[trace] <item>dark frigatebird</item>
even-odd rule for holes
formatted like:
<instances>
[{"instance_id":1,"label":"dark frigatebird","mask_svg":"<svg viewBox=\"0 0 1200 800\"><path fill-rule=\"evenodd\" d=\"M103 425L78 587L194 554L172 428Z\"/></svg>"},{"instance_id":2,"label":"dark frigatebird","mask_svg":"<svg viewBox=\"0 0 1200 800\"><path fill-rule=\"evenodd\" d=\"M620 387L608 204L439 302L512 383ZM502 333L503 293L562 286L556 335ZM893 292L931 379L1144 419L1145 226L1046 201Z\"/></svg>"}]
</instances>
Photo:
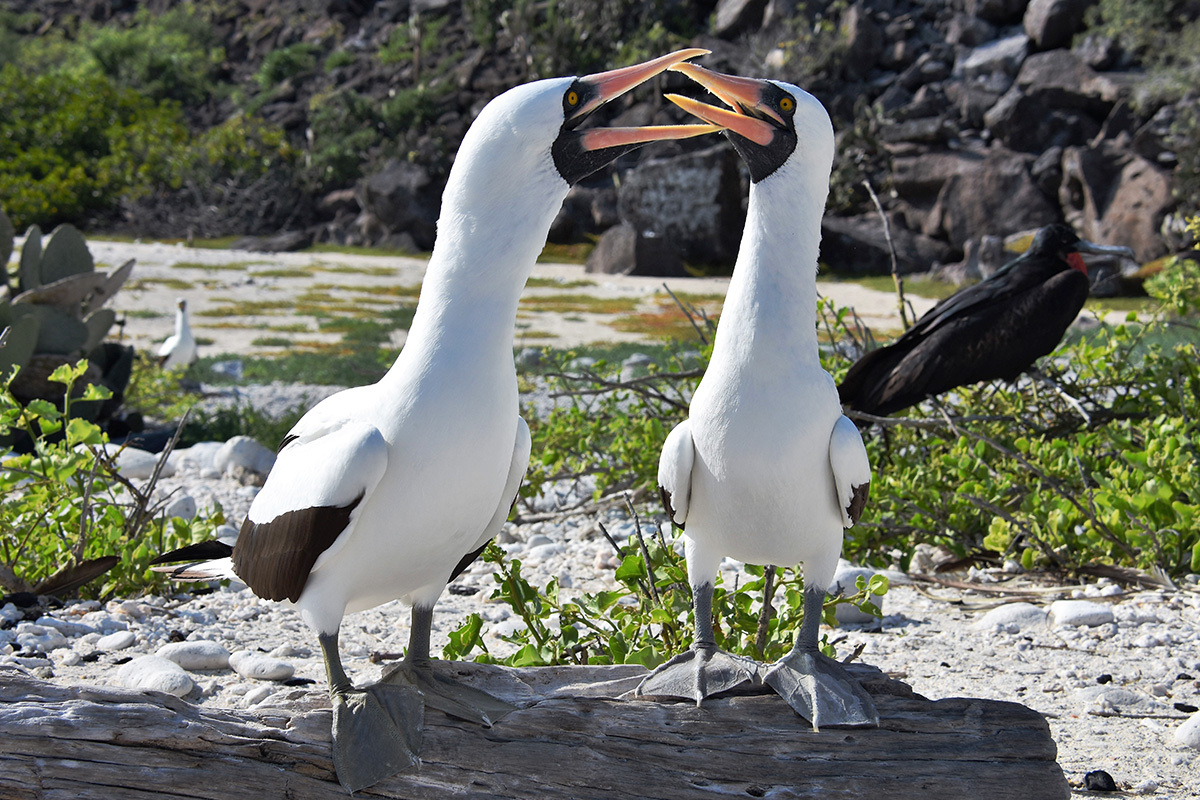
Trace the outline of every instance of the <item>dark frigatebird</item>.
<instances>
[{"instance_id":1,"label":"dark frigatebird","mask_svg":"<svg viewBox=\"0 0 1200 800\"><path fill-rule=\"evenodd\" d=\"M883 417L954 388L987 380L1001 379L1013 381L1041 357L1053 351L1084 304L1089 288L1087 269L1080 253L1134 256L1128 248L1097 245L1083 240L1067 225L1053 224L1038 230L1029 249L982 282L966 288L938 303L892 344L867 352L852 366L838 388L842 403L850 409Z\"/></svg>"}]
</instances>

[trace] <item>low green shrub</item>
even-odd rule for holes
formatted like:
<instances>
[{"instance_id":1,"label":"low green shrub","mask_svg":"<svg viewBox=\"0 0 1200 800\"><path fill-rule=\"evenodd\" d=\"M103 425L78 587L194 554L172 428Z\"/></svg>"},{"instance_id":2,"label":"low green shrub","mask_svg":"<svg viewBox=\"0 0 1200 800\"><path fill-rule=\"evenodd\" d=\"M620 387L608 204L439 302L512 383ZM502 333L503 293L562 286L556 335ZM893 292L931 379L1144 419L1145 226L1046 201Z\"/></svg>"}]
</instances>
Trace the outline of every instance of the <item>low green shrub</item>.
<instances>
[{"instance_id":1,"label":"low green shrub","mask_svg":"<svg viewBox=\"0 0 1200 800\"><path fill-rule=\"evenodd\" d=\"M520 560L509 560L500 547L491 542L482 557L496 566L492 599L509 605L525 626L501 638L518 648L510 655L498 659L489 652L483 639L483 619L472 613L450 636L441 657L460 660L476 652L475 661L520 667L565 664L638 664L653 669L691 644L695 619L678 530L669 542L658 528L657 534L645 536L638 525L638 533L623 546L613 544L622 560L615 573L616 589L567 597L553 578L540 590L522 576ZM718 574L713 601L716 643L723 649L763 661L776 661L790 650L803 617L803 582L795 571L746 566L752 579L729 588ZM823 611L826 624L836 625L836 606L848 603L877 616L878 612L871 599L887 592L888 580L880 574L868 583L860 578L855 595L828 598ZM825 635L821 648L832 657L835 651Z\"/></svg>"},{"instance_id":2,"label":"low green shrub","mask_svg":"<svg viewBox=\"0 0 1200 800\"><path fill-rule=\"evenodd\" d=\"M166 589L168 581L148 568L153 555L211 536L222 516L194 520L164 519L159 506L150 501L155 479L139 487L119 474L114 457L105 450L106 436L97 425L71 415L71 403L105 399L108 391L91 386L72 398L73 388L86 369L86 361L58 368L50 378L68 387L63 409L40 399L22 407L8 389L12 374L0 386L0 436L27 436L27 452L9 453L0 464L0 590L92 597L127 596Z\"/></svg>"}]
</instances>

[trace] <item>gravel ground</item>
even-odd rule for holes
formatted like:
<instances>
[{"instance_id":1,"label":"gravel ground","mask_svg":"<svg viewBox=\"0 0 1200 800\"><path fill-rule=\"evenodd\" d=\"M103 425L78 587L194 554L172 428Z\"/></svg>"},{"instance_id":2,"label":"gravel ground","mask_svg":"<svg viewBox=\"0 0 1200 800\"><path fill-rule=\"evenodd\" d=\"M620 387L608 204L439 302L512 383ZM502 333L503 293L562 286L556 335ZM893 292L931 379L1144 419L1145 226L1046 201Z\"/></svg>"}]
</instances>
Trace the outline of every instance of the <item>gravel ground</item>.
<instances>
[{"instance_id":1,"label":"gravel ground","mask_svg":"<svg viewBox=\"0 0 1200 800\"><path fill-rule=\"evenodd\" d=\"M1193 581L1176 590L1126 592L1107 581L1077 586L1046 586L1034 576L974 571L950 576L969 589L893 572L882 623L828 631L842 656L862 645L861 659L904 681L930 699L967 696L1022 702L1046 716L1059 749L1059 763L1081 798L1085 773L1103 769L1129 794L1159 798L1200 797L1200 740L1189 746L1178 741L1176 732L1189 717L1194 728L1200 721L1200 592ZM75 603L54 611L26 613L11 605L0 610L0 663L16 663L42 677L64 682L158 687L204 705L243 708L288 698L277 693L323 692L324 674L314 637L291 607L262 600L237 586L204 593L97 603ZM506 527L499 540L535 586L557 577L566 594L612 588L617 560L598 523L621 542L634 533L634 522L623 508L590 509L585 513ZM500 637L522 625L508 606L491 600L493 565L477 563L456 581L437 604L433 645L436 653L465 615L478 611L486 622L485 642L493 654L511 653L513 646ZM348 671L360 684L376 678L380 668L371 654L403 652L408 640L408 609L396 602L347 617L340 639ZM160 492L191 496L202 510L220 504L230 520L241 520L257 490L205 467L198 448L174 454L175 474L161 482ZM329 387L240 387L238 397L265 408L288 409L302 397L314 403ZM219 650L217 668L181 670L152 656L166 645ZM1053 600L1088 599L1090 615L1075 618ZM741 566L726 562L728 583Z\"/></svg>"}]
</instances>

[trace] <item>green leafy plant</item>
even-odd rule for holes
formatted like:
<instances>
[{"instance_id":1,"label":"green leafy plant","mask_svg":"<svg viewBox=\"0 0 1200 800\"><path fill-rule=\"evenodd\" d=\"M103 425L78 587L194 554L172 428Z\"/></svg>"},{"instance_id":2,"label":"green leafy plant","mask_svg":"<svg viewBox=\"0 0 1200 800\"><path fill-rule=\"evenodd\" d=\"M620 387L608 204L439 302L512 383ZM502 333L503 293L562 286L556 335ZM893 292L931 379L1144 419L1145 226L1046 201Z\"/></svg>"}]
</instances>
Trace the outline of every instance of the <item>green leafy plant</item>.
<instances>
[{"instance_id":1,"label":"green leafy plant","mask_svg":"<svg viewBox=\"0 0 1200 800\"><path fill-rule=\"evenodd\" d=\"M222 520L219 514L204 520L166 520L151 499L158 472L141 488L122 476L116 468L115 452L106 448L106 436L98 426L70 413L73 402L101 402L109 396L107 390L90 385L80 393L72 391L87 371L86 361L57 368L50 379L65 385L62 408L42 399L21 405L8 389L12 373L0 388L0 433L23 432L33 444L28 453L9 454L0 465L0 589L45 594L79 593L91 597L134 594L166 588L164 577L148 569L152 555L208 535Z\"/></svg>"},{"instance_id":2,"label":"green leafy plant","mask_svg":"<svg viewBox=\"0 0 1200 800\"><path fill-rule=\"evenodd\" d=\"M494 599L510 606L524 626L503 638L517 649L501 659L490 655L483 640L483 620L473 613L450 636L442 658L461 659L479 650L474 660L520 667L560 664L639 664L652 669L690 645L694 624L690 590L678 530L669 542L659 528L654 535L644 536L639 521L636 534L623 546L609 539L622 561L614 574L616 589L568 596L553 578L542 589L534 588L522 574L520 561L507 559L502 549L493 543L485 551L483 560L496 565ZM720 648L761 660L774 661L790 650L803 617L802 580L793 570L746 566L750 580L729 588L718 575L714 599L715 637ZM860 581L854 596L828 598L823 611L826 623L836 625L836 606L849 603L871 614L879 615L870 598L882 596L888 590L887 578L881 575ZM827 636L821 645L828 654L835 655Z\"/></svg>"}]
</instances>

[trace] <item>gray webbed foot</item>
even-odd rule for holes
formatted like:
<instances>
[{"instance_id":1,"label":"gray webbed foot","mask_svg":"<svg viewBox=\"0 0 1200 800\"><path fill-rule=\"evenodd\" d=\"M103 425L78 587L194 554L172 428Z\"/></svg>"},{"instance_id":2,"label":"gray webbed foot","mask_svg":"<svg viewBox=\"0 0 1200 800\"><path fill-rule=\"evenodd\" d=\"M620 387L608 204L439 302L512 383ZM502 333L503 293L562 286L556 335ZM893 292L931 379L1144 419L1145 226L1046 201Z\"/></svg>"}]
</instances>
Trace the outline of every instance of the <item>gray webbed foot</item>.
<instances>
[{"instance_id":1,"label":"gray webbed foot","mask_svg":"<svg viewBox=\"0 0 1200 800\"><path fill-rule=\"evenodd\" d=\"M417 765L423 730L423 703L420 693L408 687L377 684L362 690L346 689L332 693L333 719L333 761L340 784L351 793L370 786L392 775Z\"/></svg>"},{"instance_id":2,"label":"gray webbed foot","mask_svg":"<svg viewBox=\"0 0 1200 800\"><path fill-rule=\"evenodd\" d=\"M447 676L438 674L434 665L439 662L418 663L405 660L385 671L380 683L401 687L411 687L417 689L424 697L424 705L456 718L489 727L510 712L515 711L516 707L486 692L466 685Z\"/></svg>"},{"instance_id":3,"label":"gray webbed foot","mask_svg":"<svg viewBox=\"0 0 1200 800\"><path fill-rule=\"evenodd\" d=\"M724 652L713 646L694 646L660 666L640 683L635 692L639 696L651 696L672 697L694 700L699 706L703 699L732 689L744 683L759 684L758 665L754 660Z\"/></svg>"},{"instance_id":4,"label":"gray webbed foot","mask_svg":"<svg viewBox=\"0 0 1200 800\"><path fill-rule=\"evenodd\" d=\"M877 726L879 722L878 714L870 696L840 663L816 651L794 650L769 669L763 679L800 715L811 721L814 731L821 726Z\"/></svg>"}]
</instances>

